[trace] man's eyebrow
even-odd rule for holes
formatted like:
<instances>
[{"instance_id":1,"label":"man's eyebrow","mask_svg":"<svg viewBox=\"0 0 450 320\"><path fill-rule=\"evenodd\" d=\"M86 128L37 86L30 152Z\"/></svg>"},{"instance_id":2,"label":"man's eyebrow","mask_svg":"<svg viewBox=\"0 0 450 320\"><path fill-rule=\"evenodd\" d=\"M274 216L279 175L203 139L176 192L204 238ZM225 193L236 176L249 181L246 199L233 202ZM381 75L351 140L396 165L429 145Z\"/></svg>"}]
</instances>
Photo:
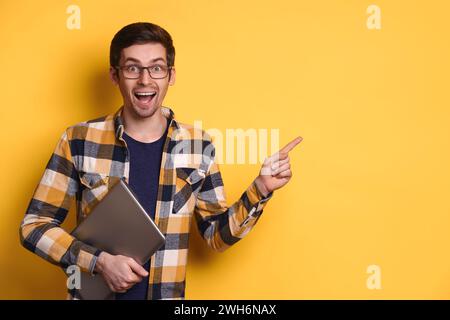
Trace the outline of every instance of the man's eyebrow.
<instances>
[{"instance_id":1,"label":"man's eyebrow","mask_svg":"<svg viewBox=\"0 0 450 320\"><path fill-rule=\"evenodd\" d=\"M126 58L125 62L129 61L138 62L136 63L141 63L141 61L137 59L132 57L127 57L129 58ZM152 59L151 62L154 62L161 61L165 62L165 59L161 57L157 57L159 58Z\"/></svg>"},{"instance_id":2,"label":"man's eyebrow","mask_svg":"<svg viewBox=\"0 0 450 320\"><path fill-rule=\"evenodd\" d=\"M137 59L131 57L127 57L129 58L126 58L125 62L129 61L138 62L140 63L141 62Z\"/></svg>"},{"instance_id":3,"label":"man's eyebrow","mask_svg":"<svg viewBox=\"0 0 450 320\"><path fill-rule=\"evenodd\" d=\"M161 61L165 62L165 59L161 57L157 57L159 58L152 59L151 62Z\"/></svg>"}]
</instances>

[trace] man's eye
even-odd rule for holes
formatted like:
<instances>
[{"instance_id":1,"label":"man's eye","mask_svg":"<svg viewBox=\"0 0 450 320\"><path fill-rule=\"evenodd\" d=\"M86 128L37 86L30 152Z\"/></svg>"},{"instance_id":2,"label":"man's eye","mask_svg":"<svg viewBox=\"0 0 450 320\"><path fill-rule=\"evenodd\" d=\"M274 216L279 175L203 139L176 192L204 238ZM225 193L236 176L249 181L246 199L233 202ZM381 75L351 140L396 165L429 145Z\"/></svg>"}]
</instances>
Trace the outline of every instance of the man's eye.
<instances>
[{"instance_id":1,"label":"man's eye","mask_svg":"<svg viewBox=\"0 0 450 320\"><path fill-rule=\"evenodd\" d=\"M135 73L139 73L139 67L135 65L129 65L131 66L127 66L127 71L130 72Z\"/></svg>"},{"instance_id":2,"label":"man's eye","mask_svg":"<svg viewBox=\"0 0 450 320\"><path fill-rule=\"evenodd\" d=\"M162 67L158 65L156 65L152 67L152 70L156 72L158 72L162 71Z\"/></svg>"}]
</instances>

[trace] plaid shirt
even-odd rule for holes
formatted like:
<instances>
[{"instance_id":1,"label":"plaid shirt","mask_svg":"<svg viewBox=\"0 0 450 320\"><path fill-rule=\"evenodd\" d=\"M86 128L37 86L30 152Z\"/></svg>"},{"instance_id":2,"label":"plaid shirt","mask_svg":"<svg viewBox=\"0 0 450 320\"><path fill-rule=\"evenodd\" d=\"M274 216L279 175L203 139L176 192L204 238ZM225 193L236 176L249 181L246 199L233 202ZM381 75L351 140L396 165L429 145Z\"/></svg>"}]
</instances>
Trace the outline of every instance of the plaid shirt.
<instances>
[{"instance_id":1,"label":"plaid shirt","mask_svg":"<svg viewBox=\"0 0 450 320\"><path fill-rule=\"evenodd\" d=\"M188 252L189 232L193 216L202 237L213 250L223 251L244 237L256 224L268 199L272 198L273 192L264 198L253 182L233 205L227 206L224 186L218 164L215 160L215 150L211 138L205 131L176 121L172 109L161 106L161 113L170 121L162 157L155 215L155 223L166 238L166 243L152 256L149 276L148 299L183 299L185 292L185 275ZM65 269L75 264L84 272L93 272L100 250L76 239L60 227L68 213L72 197L76 198L77 224L86 218L94 207L121 177L127 182L129 177L129 155L123 136L122 106L116 113L101 118L80 123L66 129L58 143L35 190L20 228L20 238L23 246L45 259ZM76 290L68 292L70 300L80 298Z\"/></svg>"}]
</instances>

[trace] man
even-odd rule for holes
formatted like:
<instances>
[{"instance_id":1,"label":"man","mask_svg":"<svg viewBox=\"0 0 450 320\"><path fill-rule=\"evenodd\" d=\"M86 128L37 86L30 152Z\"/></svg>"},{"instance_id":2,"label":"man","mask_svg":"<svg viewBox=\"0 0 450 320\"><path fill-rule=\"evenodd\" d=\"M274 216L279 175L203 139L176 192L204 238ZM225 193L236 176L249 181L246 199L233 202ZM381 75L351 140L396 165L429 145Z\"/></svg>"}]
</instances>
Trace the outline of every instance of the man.
<instances>
[{"instance_id":1,"label":"man","mask_svg":"<svg viewBox=\"0 0 450 320\"><path fill-rule=\"evenodd\" d=\"M123 100L123 106L113 114L69 127L63 134L34 193L20 228L21 241L24 247L64 269L76 264L82 272L101 273L110 289L116 292L116 299L183 299L185 292L185 273L190 225L193 217L203 238L210 247L218 251L223 251L246 235L257 222L268 199L272 197L273 191L285 185L291 177L288 152L301 141L300 136L264 162L259 175L232 206L227 206L223 183L211 139L203 130L178 122L170 108L162 106L168 87L175 83L176 72L174 67L175 51L171 37L163 28L150 23L134 23L123 28L114 36L110 49L110 73L112 81L119 87ZM131 258L102 251L76 239L60 227L68 212L71 198L76 197L78 223L88 216L92 209L121 177L125 179L136 194L139 200L166 238L166 244L155 253L147 264L142 266ZM81 298L75 289L68 296L73 299ZM192 151L191 145L199 142L200 150ZM187 143L188 147L181 152L179 146ZM187 149L193 157L185 157Z\"/></svg>"}]
</instances>

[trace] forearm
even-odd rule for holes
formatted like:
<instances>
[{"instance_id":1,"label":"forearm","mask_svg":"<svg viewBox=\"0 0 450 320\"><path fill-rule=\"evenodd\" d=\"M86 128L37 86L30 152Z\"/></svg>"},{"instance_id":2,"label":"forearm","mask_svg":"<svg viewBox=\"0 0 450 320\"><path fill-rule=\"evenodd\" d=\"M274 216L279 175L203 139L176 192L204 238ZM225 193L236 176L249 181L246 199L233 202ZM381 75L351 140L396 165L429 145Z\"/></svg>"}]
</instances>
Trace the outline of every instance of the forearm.
<instances>
[{"instance_id":1,"label":"forearm","mask_svg":"<svg viewBox=\"0 0 450 320\"><path fill-rule=\"evenodd\" d=\"M92 272L99 253L97 249L82 242L76 239L58 225L60 224L53 219L35 214L27 214L22 223L20 229L20 239L23 246L27 249L48 261L56 265L66 268L71 265L77 265L83 272Z\"/></svg>"},{"instance_id":2,"label":"forearm","mask_svg":"<svg viewBox=\"0 0 450 320\"><path fill-rule=\"evenodd\" d=\"M264 197L263 191L258 190L256 182L254 180L252 183L235 203L229 207L226 206L225 194L223 188L215 188L216 196L211 198L211 189L204 193L200 193L197 203L195 214L199 230L208 245L215 250L219 251L223 251L240 240L253 228L260 216L266 203L271 197L273 193L269 193ZM215 199L214 203L209 199Z\"/></svg>"}]
</instances>

